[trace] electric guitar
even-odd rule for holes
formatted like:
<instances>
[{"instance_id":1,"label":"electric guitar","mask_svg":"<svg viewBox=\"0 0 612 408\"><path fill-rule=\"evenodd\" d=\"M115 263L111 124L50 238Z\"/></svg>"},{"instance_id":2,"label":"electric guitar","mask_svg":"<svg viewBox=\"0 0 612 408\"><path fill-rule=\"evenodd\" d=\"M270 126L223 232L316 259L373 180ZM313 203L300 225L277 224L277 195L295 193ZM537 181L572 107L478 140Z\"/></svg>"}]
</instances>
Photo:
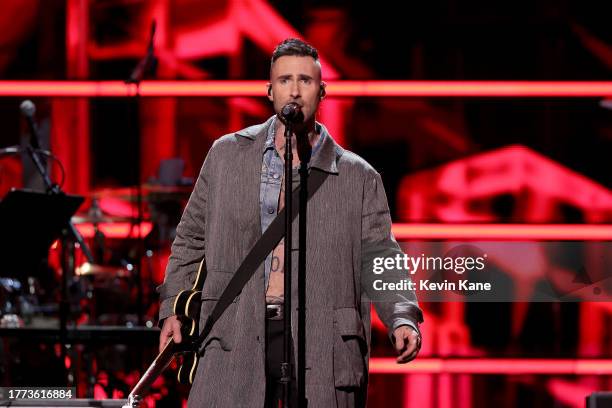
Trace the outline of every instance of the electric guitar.
<instances>
[{"instance_id":1,"label":"electric guitar","mask_svg":"<svg viewBox=\"0 0 612 408\"><path fill-rule=\"evenodd\" d=\"M174 300L173 312L181 322L181 332L182 338L181 343L177 344L171 339L161 351L129 394L127 404L122 408L137 408L145 394L157 378L166 368L177 354L182 354L183 358L178 371L178 381L183 384L192 384L198 364L198 345L195 341L199 334L199 324L202 290L206 273L206 268L204 258L200 263L195 281L191 289L181 291Z\"/></svg>"}]
</instances>

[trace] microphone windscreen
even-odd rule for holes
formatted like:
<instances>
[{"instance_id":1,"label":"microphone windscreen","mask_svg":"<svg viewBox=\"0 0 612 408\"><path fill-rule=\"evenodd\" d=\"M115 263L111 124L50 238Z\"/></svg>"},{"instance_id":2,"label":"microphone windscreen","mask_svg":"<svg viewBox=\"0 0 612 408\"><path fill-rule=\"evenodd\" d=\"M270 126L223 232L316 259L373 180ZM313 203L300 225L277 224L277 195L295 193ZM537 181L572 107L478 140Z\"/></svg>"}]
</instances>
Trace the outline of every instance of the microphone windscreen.
<instances>
[{"instance_id":1,"label":"microphone windscreen","mask_svg":"<svg viewBox=\"0 0 612 408\"><path fill-rule=\"evenodd\" d=\"M36 108L34 104L31 100L25 100L20 104L20 109L23 115L30 118L34 116L36 111Z\"/></svg>"},{"instance_id":2,"label":"microphone windscreen","mask_svg":"<svg viewBox=\"0 0 612 408\"><path fill-rule=\"evenodd\" d=\"M281 110L280 114L285 122L294 123L298 123L303 122L304 118L301 108L298 104L292 102L285 105Z\"/></svg>"}]
</instances>

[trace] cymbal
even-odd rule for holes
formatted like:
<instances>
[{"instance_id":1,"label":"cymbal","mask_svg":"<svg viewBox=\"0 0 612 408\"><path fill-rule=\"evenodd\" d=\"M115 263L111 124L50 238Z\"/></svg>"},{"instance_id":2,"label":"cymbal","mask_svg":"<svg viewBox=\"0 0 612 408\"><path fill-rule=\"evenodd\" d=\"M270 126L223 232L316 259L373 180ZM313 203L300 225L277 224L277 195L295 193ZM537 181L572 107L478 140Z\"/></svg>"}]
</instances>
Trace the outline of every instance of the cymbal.
<instances>
[{"instance_id":1,"label":"cymbal","mask_svg":"<svg viewBox=\"0 0 612 408\"><path fill-rule=\"evenodd\" d=\"M127 217L107 215L98 215L82 214L78 214L72 217L72 222L75 224L79 224L90 223L94 224L111 223L136 223L138 222L137 218L131 217Z\"/></svg>"},{"instance_id":2,"label":"cymbal","mask_svg":"<svg viewBox=\"0 0 612 408\"><path fill-rule=\"evenodd\" d=\"M147 200L165 198L174 198L179 199L183 198L187 199L193 190L193 186L169 186L149 184L145 184L141 186L141 191L143 200ZM94 190L89 193L90 197L99 199L104 198L113 198L130 201L137 201L138 195L138 190L136 186L131 187L113 188L106 188Z\"/></svg>"},{"instance_id":3,"label":"cymbal","mask_svg":"<svg viewBox=\"0 0 612 408\"><path fill-rule=\"evenodd\" d=\"M131 272L125 268L113 266L108 266L96 264L92 264L85 262L80 266L76 268L76 274L80 276L89 276L112 277L127 277L131 276Z\"/></svg>"}]
</instances>

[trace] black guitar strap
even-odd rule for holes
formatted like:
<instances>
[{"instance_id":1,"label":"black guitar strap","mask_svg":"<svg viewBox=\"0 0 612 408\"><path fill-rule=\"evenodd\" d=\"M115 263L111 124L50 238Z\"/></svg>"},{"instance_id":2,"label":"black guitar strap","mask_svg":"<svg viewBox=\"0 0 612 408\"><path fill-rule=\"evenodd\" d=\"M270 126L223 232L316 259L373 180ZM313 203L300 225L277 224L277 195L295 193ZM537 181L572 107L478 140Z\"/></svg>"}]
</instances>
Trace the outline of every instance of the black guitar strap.
<instances>
[{"instance_id":1,"label":"black guitar strap","mask_svg":"<svg viewBox=\"0 0 612 408\"><path fill-rule=\"evenodd\" d=\"M208 335L215 323L226 309L240 292L267 256L278 244L284 236L285 213L285 209L282 209L250 251L231 279L206 321L204 326L198 338L194 342L196 351ZM308 201L313 196L328 176L329 173L322 171L311 171L308 178ZM292 191L292 221L297 217L299 205L299 187Z\"/></svg>"}]
</instances>

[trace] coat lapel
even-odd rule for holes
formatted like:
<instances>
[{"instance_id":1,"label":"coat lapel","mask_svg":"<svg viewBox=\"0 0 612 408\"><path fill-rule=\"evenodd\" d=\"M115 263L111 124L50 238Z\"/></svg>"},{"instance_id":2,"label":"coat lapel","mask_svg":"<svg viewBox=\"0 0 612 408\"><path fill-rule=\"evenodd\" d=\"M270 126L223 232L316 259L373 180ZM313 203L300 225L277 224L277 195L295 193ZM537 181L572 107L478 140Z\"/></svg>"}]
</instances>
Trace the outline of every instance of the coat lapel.
<instances>
[{"instance_id":1,"label":"coat lapel","mask_svg":"<svg viewBox=\"0 0 612 408\"><path fill-rule=\"evenodd\" d=\"M272 117L265 123L249 127L235 133L240 152L235 165L240 168L241 177L238 192L239 196L245 216L239 218L244 220L243 228L247 234L244 238L246 244L246 248L250 248L262 234L261 228L260 211L260 192L262 157L266 136L268 129L272 122Z\"/></svg>"},{"instance_id":2,"label":"coat lapel","mask_svg":"<svg viewBox=\"0 0 612 408\"><path fill-rule=\"evenodd\" d=\"M338 174L337 162L344 151L333 139L327 130L324 125L316 123L321 127L321 137L324 137L321 143L319 150L312 158L309 165L310 168L316 168L332 174Z\"/></svg>"}]
</instances>

